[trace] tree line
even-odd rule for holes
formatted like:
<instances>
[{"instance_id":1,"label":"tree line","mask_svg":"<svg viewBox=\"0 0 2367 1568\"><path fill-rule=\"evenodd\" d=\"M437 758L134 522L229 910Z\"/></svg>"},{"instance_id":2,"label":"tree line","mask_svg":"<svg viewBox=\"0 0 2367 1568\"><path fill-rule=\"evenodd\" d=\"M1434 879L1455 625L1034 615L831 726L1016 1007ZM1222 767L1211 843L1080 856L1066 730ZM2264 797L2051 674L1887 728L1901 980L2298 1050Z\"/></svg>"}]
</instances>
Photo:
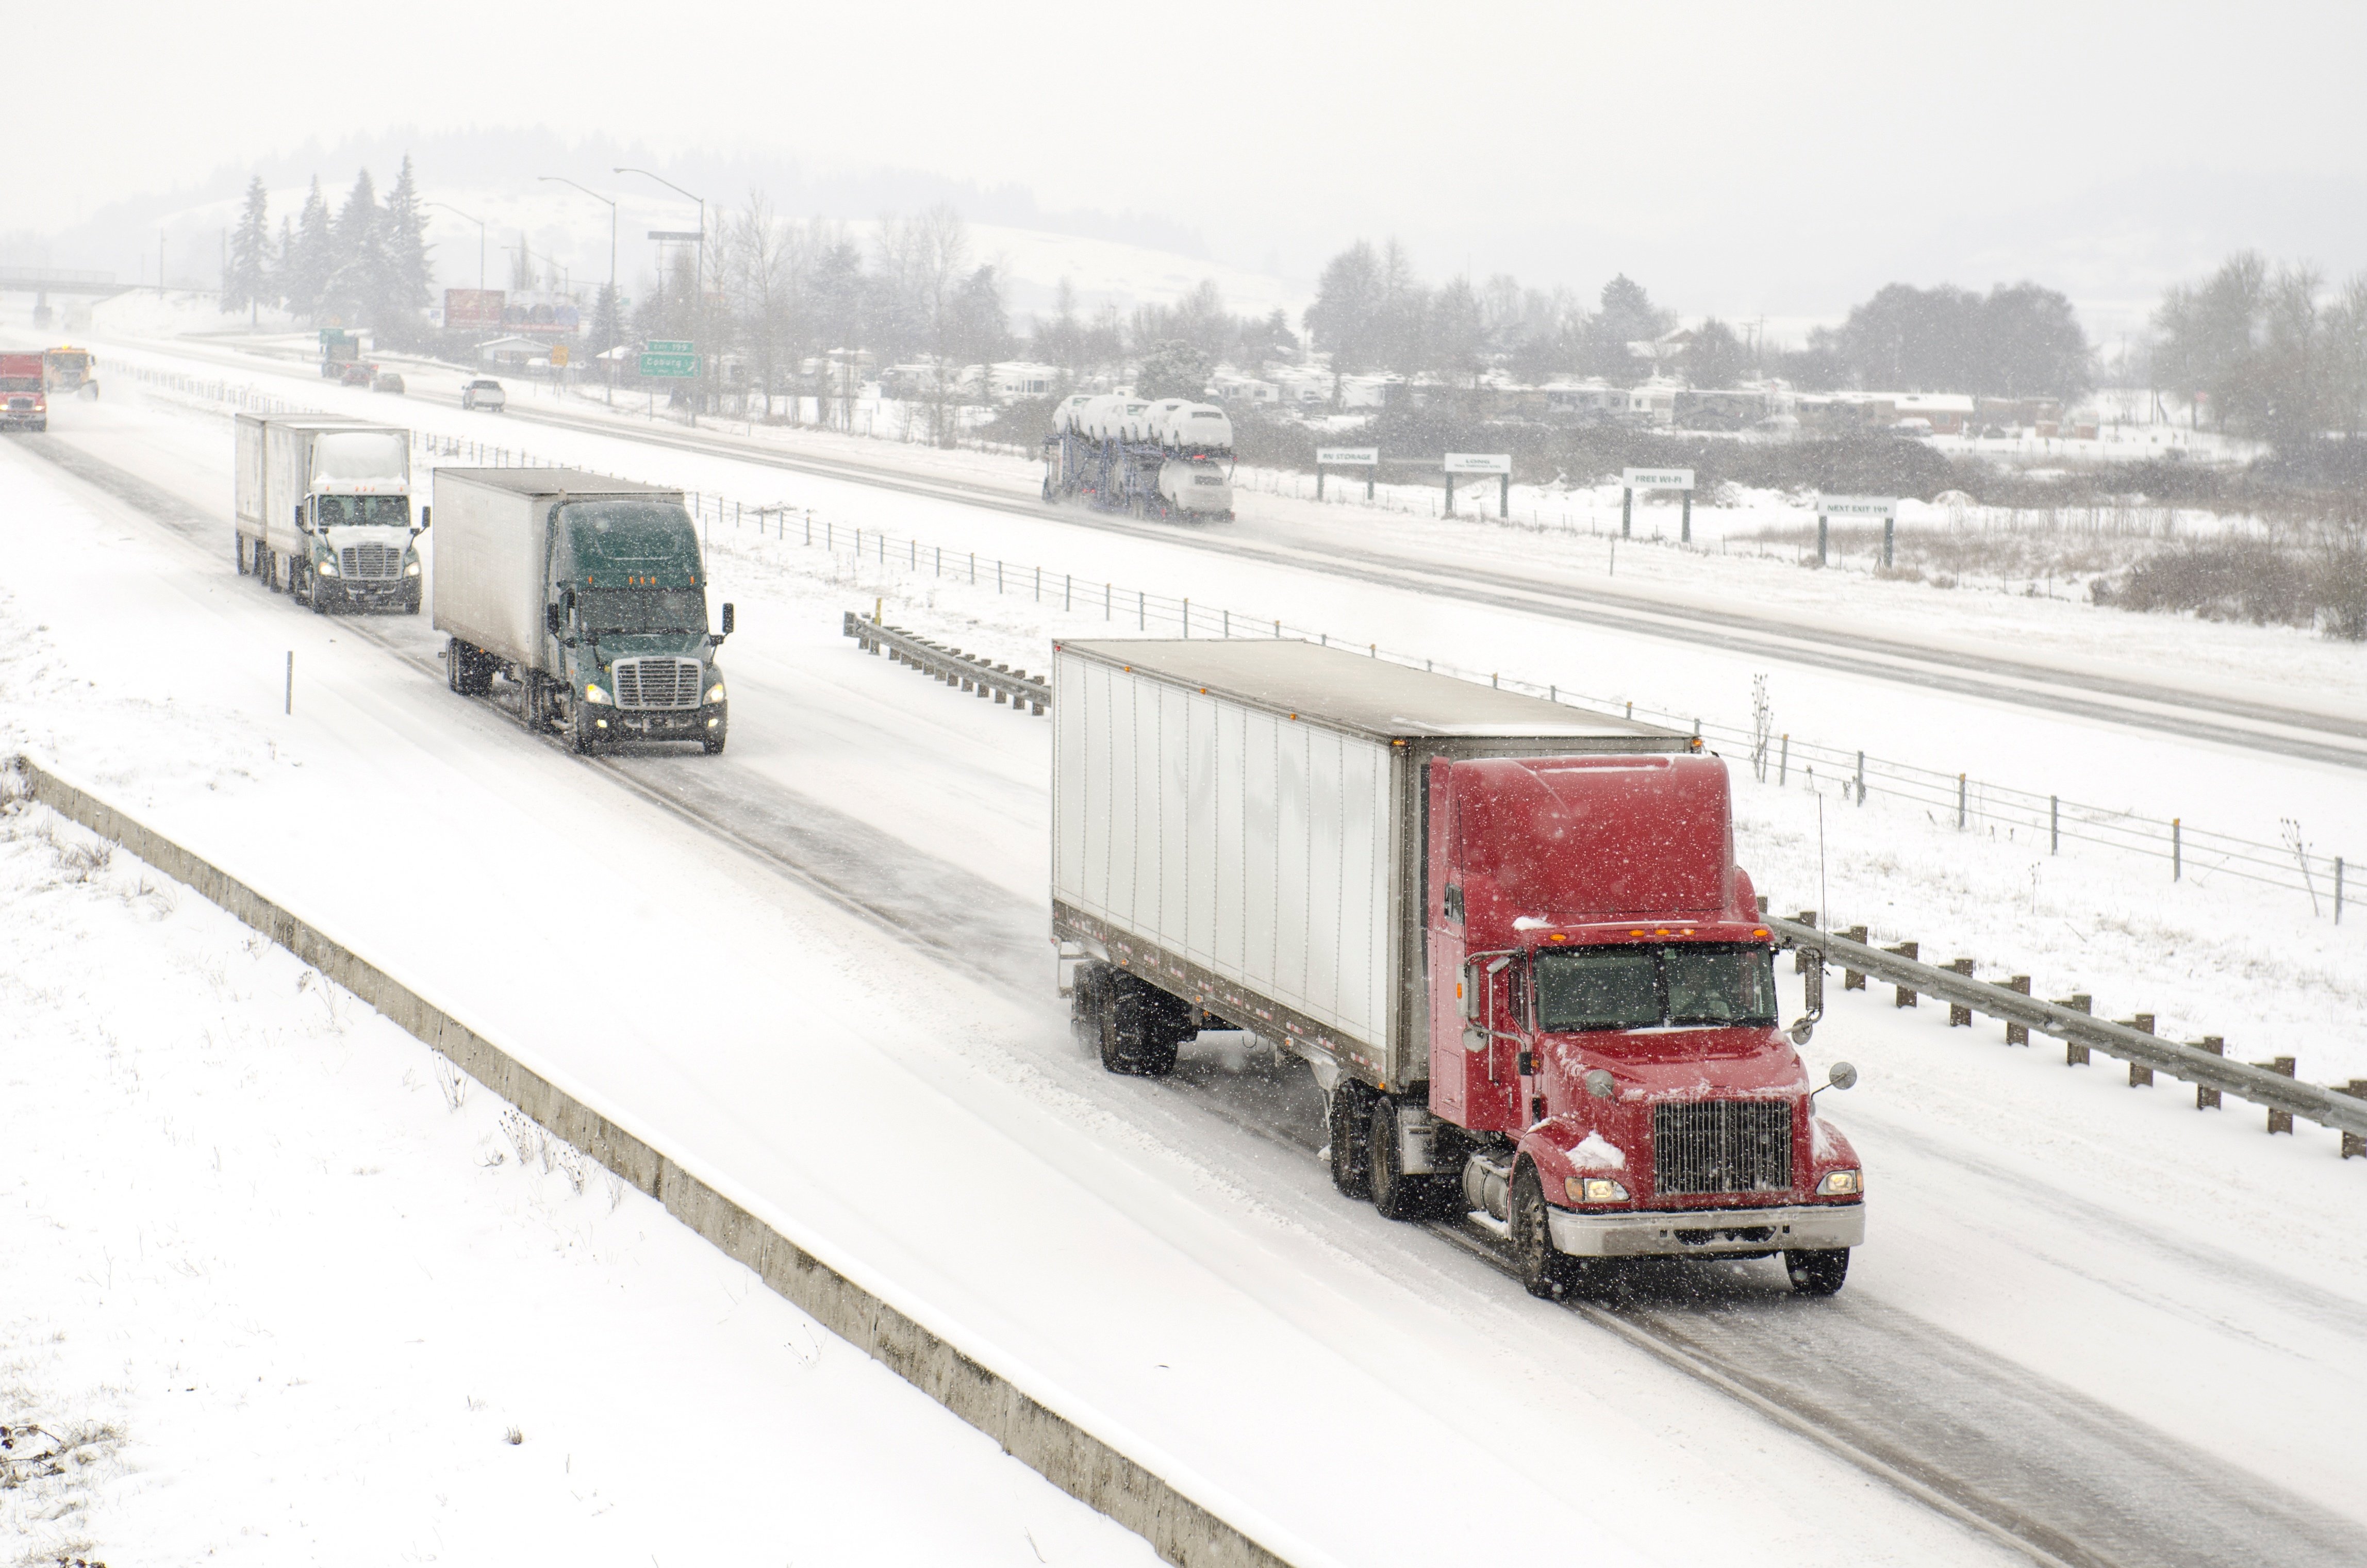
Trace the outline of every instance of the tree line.
<instances>
[{"instance_id":1,"label":"tree line","mask_svg":"<svg viewBox=\"0 0 2367 1568\"><path fill-rule=\"evenodd\" d=\"M431 301L432 267L412 160L406 156L382 203L368 169L362 170L341 205L332 213L316 175L300 213L281 216L276 236L272 229L268 193L259 175L251 180L231 243L221 284L222 307L226 312L245 310L252 315L266 304L309 321L368 324L391 343L420 342L426 331L419 313Z\"/></svg>"},{"instance_id":2,"label":"tree line","mask_svg":"<svg viewBox=\"0 0 2367 1568\"><path fill-rule=\"evenodd\" d=\"M1478 285L1460 276L1434 288L1420 278L1403 247L1393 240L1377 246L1360 240L1327 262L1304 320L1316 347L1330 352L1335 376L1377 372L1455 380L1500 369L1531 384L1561 374L1591 377L1625 387L1658 374L1675 374L1698 387L1727 386L1752 377L1779 376L1806 390L1869 389L2069 398L2089 386L2090 349L2067 298L2031 282L1996 287L1986 297L1948 284L1927 290L1894 283L1853 309L1841 327L1817 329L1805 347L1780 350L1750 338L1714 315L1679 335L1674 315L1623 273L1603 286L1591 309L1569 289L1538 290L1500 274Z\"/></svg>"},{"instance_id":3,"label":"tree line","mask_svg":"<svg viewBox=\"0 0 2367 1568\"><path fill-rule=\"evenodd\" d=\"M2155 385L2197 399L2200 420L2227 432L2269 439L2282 449L2301 448L2325 433L2356 437L2367 402L2367 273L2329 293L2323 275L2305 264L2274 266L2255 251L2234 254L2208 279L2170 288L2153 316L2148 364Z\"/></svg>"}]
</instances>

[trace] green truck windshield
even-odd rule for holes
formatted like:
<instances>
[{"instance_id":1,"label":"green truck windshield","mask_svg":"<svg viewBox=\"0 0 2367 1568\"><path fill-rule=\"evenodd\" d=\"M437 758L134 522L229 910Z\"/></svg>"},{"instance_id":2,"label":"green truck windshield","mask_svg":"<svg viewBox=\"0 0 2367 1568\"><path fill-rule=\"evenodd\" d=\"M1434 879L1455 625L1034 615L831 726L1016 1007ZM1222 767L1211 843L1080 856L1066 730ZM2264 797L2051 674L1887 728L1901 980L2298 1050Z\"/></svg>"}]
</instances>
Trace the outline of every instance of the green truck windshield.
<instances>
[{"instance_id":1,"label":"green truck windshield","mask_svg":"<svg viewBox=\"0 0 2367 1568\"><path fill-rule=\"evenodd\" d=\"M690 588L656 588L652 589L583 590L579 598L583 627L595 633L703 633L708 626L703 591Z\"/></svg>"},{"instance_id":2,"label":"green truck windshield","mask_svg":"<svg viewBox=\"0 0 2367 1568\"><path fill-rule=\"evenodd\" d=\"M385 526L408 527L410 520L408 497L396 495L323 495L315 497L314 515L317 527L354 526Z\"/></svg>"},{"instance_id":3,"label":"green truck windshield","mask_svg":"<svg viewBox=\"0 0 2367 1568\"><path fill-rule=\"evenodd\" d=\"M1644 1028L1660 1026L1728 1027L1773 1025L1778 1019L1772 950L1753 945L1691 944L1659 948L1634 946L1549 950L1536 954L1535 970L1539 1027L1547 1032Z\"/></svg>"}]
</instances>

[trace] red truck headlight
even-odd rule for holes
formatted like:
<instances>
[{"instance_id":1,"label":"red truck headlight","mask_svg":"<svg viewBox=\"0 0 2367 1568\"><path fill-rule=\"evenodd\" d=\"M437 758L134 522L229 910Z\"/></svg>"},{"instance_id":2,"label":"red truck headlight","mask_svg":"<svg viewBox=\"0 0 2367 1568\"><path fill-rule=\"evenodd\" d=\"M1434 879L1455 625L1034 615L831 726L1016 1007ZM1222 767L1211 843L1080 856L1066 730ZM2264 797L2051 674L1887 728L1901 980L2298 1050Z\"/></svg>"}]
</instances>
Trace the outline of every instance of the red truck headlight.
<instances>
[{"instance_id":1,"label":"red truck headlight","mask_svg":"<svg viewBox=\"0 0 2367 1568\"><path fill-rule=\"evenodd\" d=\"M1571 1176L1565 1180L1566 1194L1573 1203L1596 1204L1628 1201L1631 1196L1620 1182L1612 1178Z\"/></svg>"},{"instance_id":2,"label":"red truck headlight","mask_svg":"<svg viewBox=\"0 0 2367 1568\"><path fill-rule=\"evenodd\" d=\"M1816 1189L1818 1196L1861 1196L1863 1191L1861 1172L1853 1169L1829 1171L1819 1182Z\"/></svg>"}]
</instances>

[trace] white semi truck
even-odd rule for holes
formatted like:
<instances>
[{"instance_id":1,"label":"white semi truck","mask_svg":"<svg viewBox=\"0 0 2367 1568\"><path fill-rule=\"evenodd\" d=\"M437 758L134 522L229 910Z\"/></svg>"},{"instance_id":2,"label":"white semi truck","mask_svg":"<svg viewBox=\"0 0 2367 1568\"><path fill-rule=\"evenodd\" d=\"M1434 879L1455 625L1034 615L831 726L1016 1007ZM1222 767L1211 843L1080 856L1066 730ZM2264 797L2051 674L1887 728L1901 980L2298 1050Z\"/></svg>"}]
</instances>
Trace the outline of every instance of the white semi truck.
<instances>
[{"instance_id":1,"label":"white semi truck","mask_svg":"<svg viewBox=\"0 0 2367 1568\"><path fill-rule=\"evenodd\" d=\"M284 589L323 615L335 608L385 608L417 614L422 603L422 569L415 539L429 524L426 510L412 511L409 432L402 427L325 415L242 415L235 422L235 560L240 574L255 575L267 588Z\"/></svg>"}]
</instances>

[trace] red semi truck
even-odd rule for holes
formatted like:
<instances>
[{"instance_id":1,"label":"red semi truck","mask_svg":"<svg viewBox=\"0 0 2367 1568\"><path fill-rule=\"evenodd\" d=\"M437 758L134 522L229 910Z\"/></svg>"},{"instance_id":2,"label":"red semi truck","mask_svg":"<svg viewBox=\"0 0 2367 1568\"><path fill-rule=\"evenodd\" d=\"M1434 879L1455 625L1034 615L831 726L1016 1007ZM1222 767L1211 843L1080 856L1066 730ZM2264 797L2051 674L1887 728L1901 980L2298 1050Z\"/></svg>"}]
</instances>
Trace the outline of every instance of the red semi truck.
<instances>
[{"instance_id":1,"label":"red semi truck","mask_svg":"<svg viewBox=\"0 0 2367 1568\"><path fill-rule=\"evenodd\" d=\"M1078 1026L1112 1072L1162 1075L1202 1028L1248 1029L1306 1059L1328 1098L1329 1165L1336 1187L1399 1219L1462 1217L1500 1237L1533 1293L1593 1286L1623 1258L1782 1257L1795 1291L1832 1294L1863 1233L1863 1176L1848 1139L1821 1118L1799 1052L1813 1017L1784 1029L1777 1010L1773 937L1734 853L1726 766L1692 737L1299 642L1071 642L1054 648L1053 932ZM1835 1063L1829 1084L1846 1089L1855 1073Z\"/></svg>"},{"instance_id":2,"label":"red semi truck","mask_svg":"<svg viewBox=\"0 0 2367 1568\"><path fill-rule=\"evenodd\" d=\"M16 428L46 431L47 411L43 355L39 352L0 352L0 428Z\"/></svg>"}]
</instances>

